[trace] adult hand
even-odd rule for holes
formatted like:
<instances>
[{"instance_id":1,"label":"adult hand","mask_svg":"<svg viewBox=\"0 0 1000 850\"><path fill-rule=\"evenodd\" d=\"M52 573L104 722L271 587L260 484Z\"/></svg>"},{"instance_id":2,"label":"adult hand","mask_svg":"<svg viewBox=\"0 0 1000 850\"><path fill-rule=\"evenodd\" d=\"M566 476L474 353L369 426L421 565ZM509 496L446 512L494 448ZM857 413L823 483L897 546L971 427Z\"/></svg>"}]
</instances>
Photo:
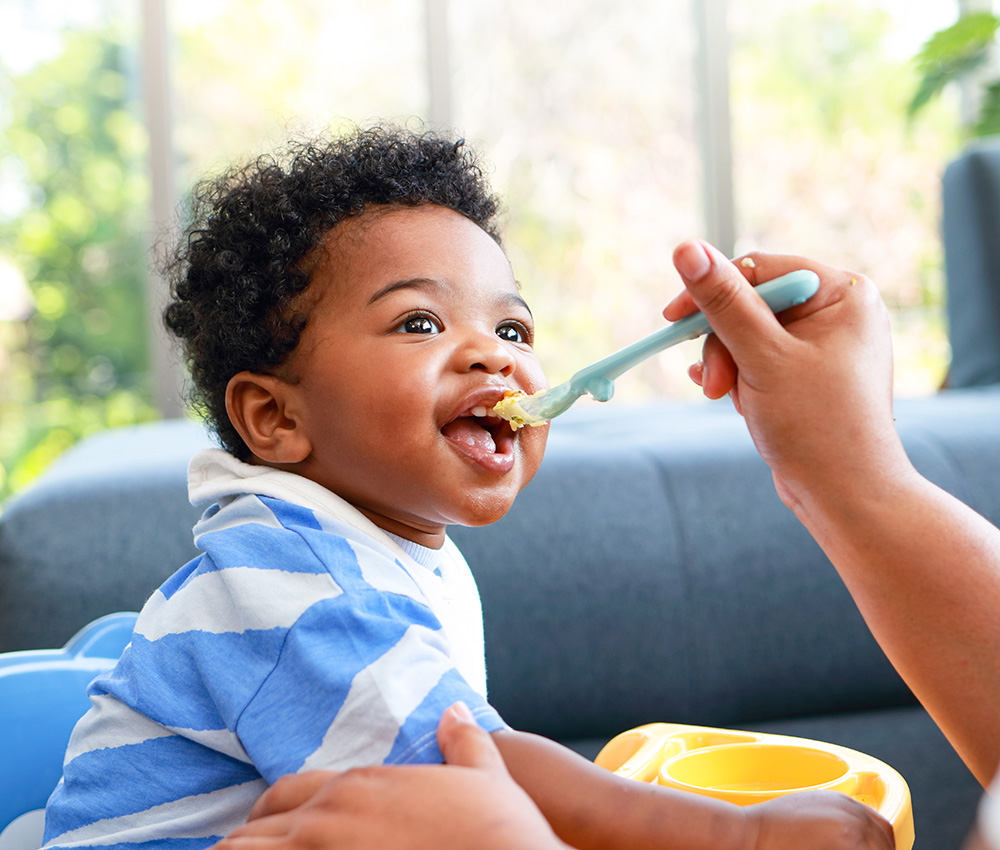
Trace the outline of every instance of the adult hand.
<instances>
[{"instance_id":1,"label":"adult hand","mask_svg":"<svg viewBox=\"0 0 1000 850\"><path fill-rule=\"evenodd\" d=\"M490 736L477 725L465 706L456 703L442 715L437 739L448 765L359 768L342 773L319 771L284 777L258 800L248 822L215 846L219 850L370 850L374 847L405 850L566 850L530 799L510 777Z\"/></svg>"},{"instance_id":2,"label":"adult hand","mask_svg":"<svg viewBox=\"0 0 1000 850\"><path fill-rule=\"evenodd\" d=\"M839 573L871 631L891 662L979 780L988 784L1000 766L1000 728L996 721L1000 684L996 661L1000 651L1000 531L976 512L920 475L907 458L892 417L892 357L887 312L874 286L863 276L835 270L799 257L752 254L752 263L736 265L702 242L679 245L673 258L687 289L663 311L668 319L678 319L696 306L705 313L715 332L705 343L703 365L692 372L711 398L729 392L742 412L759 451L772 470L778 493L818 542ZM750 287L798 268L813 269L822 281L817 295L775 318Z\"/></svg>"},{"instance_id":3,"label":"adult hand","mask_svg":"<svg viewBox=\"0 0 1000 850\"><path fill-rule=\"evenodd\" d=\"M892 354L887 311L874 284L862 275L837 270L801 257L755 253L745 265L735 263L704 242L693 241L678 246L673 259L687 289L667 306L663 316L674 321L698 308L705 313L715 332L706 339L702 362L692 367L691 375L709 397L718 398L728 393L747 422L759 452L772 469L780 497L794 509L803 496L817 492L817 483L838 490L910 468L895 430L892 413ZM808 301L775 317L750 286L801 268L814 270L822 280L819 291Z\"/></svg>"},{"instance_id":4,"label":"adult hand","mask_svg":"<svg viewBox=\"0 0 1000 850\"><path fill-rule=\"evenodd\" d=\"M974 830L968 837L965 844L963 846L963 850L994 850L987 845L978 830Z\"/></svg>"},{"instance_id":5,"label":"adult hand","mask_svg":"<svg viewBox=\"0 0 1000 850\"><path fill-rule=\"evenodd\" d=\"M746 808L747 815L756 826L757 836L753 850L800 850L805 847L814 850L894 850L895 844L891 825L873 810L839 792L825 791L792 794Z\"/></svg>"}]
</instances>

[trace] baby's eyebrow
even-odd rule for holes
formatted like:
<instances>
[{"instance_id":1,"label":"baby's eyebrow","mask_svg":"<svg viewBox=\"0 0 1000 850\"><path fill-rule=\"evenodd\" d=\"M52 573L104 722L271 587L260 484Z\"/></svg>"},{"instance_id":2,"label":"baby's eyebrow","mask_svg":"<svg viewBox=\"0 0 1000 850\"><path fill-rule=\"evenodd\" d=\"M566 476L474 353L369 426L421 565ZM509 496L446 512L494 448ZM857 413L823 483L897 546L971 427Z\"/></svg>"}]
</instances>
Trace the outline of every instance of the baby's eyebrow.
<instances>
[{"instance_id":1,"label":"baby's eyebrow","mask_svg":"<svg viewBox=\"0 0 1000 850\"><path fill-rule=\"evenodd\" d=\"M427 278L410 278L391 282L382 287L370 296L368 303L370 305L382 298L396 291L403 289L441 289L444 285L438 280Z\"/></svg>"},{"instance_id":2,"label":"baby's eyebrow","mask_svg":"<svg viewBox=\"0 0 1000 850\"><path fill-rule=\"evenodd\" d=\"M533 317L533 314L526 300L518 294L513 293L501 300L507 305L513 307L522 307L529 315Z\"/></svg>"},{"instance_id":3,"label":"baby's eyebrow","mask_svg":"<svg viewBox=\"0 0 1000 850\"><path fill-rule=\"evenodd\" d=\"M437 279L418 277L390 282L371 295L368 301L369 305L394 292L405 289L443 290L448 288L447 284ZM523 308L529 315L533 315L526 301L517 293L505 294L497 299L498 304L506 306Z\"/></svg>"}]
</instances>

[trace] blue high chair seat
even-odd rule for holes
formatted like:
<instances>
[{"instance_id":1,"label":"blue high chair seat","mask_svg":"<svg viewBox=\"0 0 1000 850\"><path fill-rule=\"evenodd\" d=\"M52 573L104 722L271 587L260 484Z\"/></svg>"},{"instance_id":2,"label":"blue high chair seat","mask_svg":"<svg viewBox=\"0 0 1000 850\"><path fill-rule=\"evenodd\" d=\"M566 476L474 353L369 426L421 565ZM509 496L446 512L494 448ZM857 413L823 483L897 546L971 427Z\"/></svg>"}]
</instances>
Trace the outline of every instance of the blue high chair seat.
<instances>
[{"instance_id":1,"label":"blue high chair seat","mask_svg":"<svg viewBox=\"0 0 1000 850\"><path fill-rule=\"evenodd\" d=\"M22 651L0 654L0 803L0 850L33 850L41 845L44 806L61 776L64 756L73 727L90 706L86 691L89 683L100 673L111 668L130 641L137 614L123 611L100 618L82 629L61 649Z\"/></svg>"}]
</instances>

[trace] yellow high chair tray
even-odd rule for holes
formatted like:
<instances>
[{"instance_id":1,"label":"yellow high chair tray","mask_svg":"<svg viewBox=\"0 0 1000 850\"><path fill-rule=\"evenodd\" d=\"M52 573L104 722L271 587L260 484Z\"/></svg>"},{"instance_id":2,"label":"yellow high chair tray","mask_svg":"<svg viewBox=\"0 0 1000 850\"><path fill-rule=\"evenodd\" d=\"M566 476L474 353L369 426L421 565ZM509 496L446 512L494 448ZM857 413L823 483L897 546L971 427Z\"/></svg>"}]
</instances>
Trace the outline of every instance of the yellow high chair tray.
<instances>
[{"instance_id":1,"label":"yellow high chair tray","mask_svg":"<svg viewBox=\"0 0 1000 850\"><path fill-rule=\"evenodd\" d=\"M911 850L915 838L910 793L904 778L888 765L868 755L840 746L796 737L677 724L653 723L621 733L609 742L598 755L594 763L626 778L659 784L744 805L762 802L787 793L808 790L836 790L844 793L880 812L893 826L897 850Z\"/></svg>"}]
</instances>

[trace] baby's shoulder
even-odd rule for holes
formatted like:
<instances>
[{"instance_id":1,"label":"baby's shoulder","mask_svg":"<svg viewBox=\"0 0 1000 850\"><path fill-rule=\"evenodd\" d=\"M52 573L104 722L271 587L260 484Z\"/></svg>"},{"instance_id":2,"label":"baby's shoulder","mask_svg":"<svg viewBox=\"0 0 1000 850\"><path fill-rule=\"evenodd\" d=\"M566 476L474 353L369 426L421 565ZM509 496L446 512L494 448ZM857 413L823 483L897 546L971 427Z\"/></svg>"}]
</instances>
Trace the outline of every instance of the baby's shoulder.
<instances>
[{"instance_id":1,"label":"baby's shoulder","mask_svg":"<svg viewBox=\"0 0 1000 850\"><path fill-rule=\"evenodd\" d=\"M411 584L412 580L396 553L383 542L341 518L288 501L261 496L236 499L205 517L196 527L195 542L207 555L206 568L221 570L243 567L274 569L290 573L325 573L345 589L361 584L388 585L394 590L400 590L399 583Z\"/></svg>"}]
</instances>

